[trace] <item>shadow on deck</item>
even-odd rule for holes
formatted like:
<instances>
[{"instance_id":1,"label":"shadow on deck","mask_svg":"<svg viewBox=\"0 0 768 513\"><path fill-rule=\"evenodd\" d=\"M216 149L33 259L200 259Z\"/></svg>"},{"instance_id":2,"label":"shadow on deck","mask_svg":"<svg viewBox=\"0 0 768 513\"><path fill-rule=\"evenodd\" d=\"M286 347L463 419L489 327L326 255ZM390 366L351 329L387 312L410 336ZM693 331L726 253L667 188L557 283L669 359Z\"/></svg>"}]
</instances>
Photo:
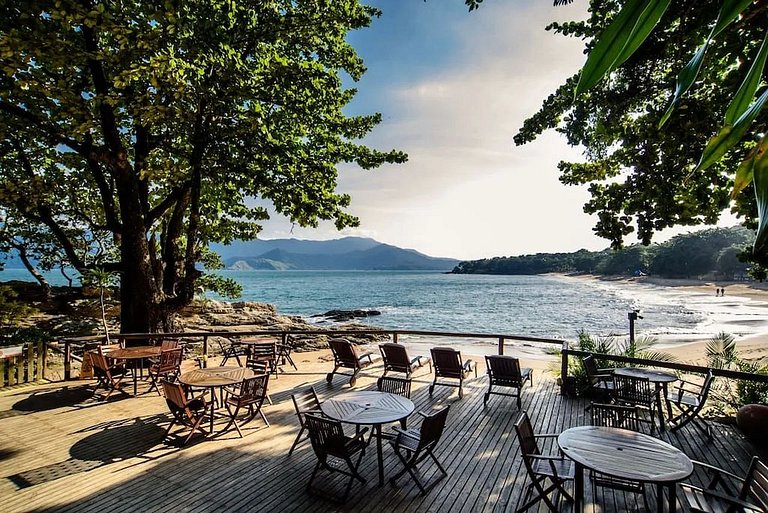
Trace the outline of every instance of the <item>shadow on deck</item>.
<instances>
[{"instance_id":1,"label":"shadow on deck","mask_svg":"<svg viewBox=\"0 0 768 513\"><path fill-rule=\"evenodd\" d=\"M459 400L455 389L438 387L431 398L425 386L431 376L422 372L417 375L412 396L418 410L426 411L445 404L452 406L443 440L436 453L450 474L439 482L423 497L407 475L396 486L378 486L375 447L369 447L360 470L368 480L366 485L355 484L346 505L338 505L308 494L305 488L316 459L308 442L302 442L292 456L286 456L298 429L287 385L292 380L282 379L271 382L273 405L264 408L272 426L267 429L257 418L246 427L243 440L233 431L206 441L199 437L185 448L179 449L160 443L168 419L165 401L156 395L99 403L73 404L85 395L79 388L49 385L0 394L0 503L3 511L97 512L106 511L278 511L301 512L349 511L368 513L389 511L408 512L492 512L515 511L526 481L513 425L518 413L514 399L494 396L484 408L482 398L487 382L485 376L467 382L463 399ZM734 427L714 424L715 438L709 443L691 428L676 434L663 433L661 437L694 459L712 463L743 476L755 450ZM554 433L589 422L584 411L587 401L562 397L553 381L536 375L534 387L523 391L523 408L529 412L537 432ZM601 492L594 498L586 485L588 511L644 511L643 499L633 494ZM329 387L321 374L297 374L292 381L304 388L313 384L323 399L350 389L341 378ZM390 447L384 446L385 476L392 476L400 467ZM371 389L381 368L374 368L360 378L357 390ZM319 484L333 489L339 483L325 474ZM435 478L434 469L426 461L424 477L428 482ZM648 486L648 504L655 504L654 490ZM57 408L47 399L64 398ZM36 397L46 397L38 406Z\"/></svg>"}]
</instances>

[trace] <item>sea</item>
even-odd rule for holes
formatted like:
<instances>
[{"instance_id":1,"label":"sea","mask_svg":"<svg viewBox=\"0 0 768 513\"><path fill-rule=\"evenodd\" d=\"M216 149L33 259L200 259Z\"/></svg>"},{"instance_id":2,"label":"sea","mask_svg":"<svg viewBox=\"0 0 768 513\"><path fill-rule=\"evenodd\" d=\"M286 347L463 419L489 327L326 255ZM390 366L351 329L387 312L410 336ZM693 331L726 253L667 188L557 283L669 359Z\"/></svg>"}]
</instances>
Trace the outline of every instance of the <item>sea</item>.
<instances>
[{"instance_id":1,"label":"sea","mask_svg":"<svg viewBox=\"0 0 768 513\"><path fill-rule=\"evenodd\" d=\"M226 270L218 273L237 282L244 288L240 300L273 303L281 314L300 316L317 325L332 326L329 322L315 315L336 309L350 310L359 309L380 311L381 315L360 319L359 322L378 328L513 335L575 341L581 330L595 336L628 337L628 313L639 311L635 325L636 335L657 338L660 348L708 338L722 332L729 333L739 338L768 332L765 302L743 297L718 297L711 293L623 280L612 281L555 275L535 276L463 275L418 271L244 271ZM479 353L493 352L495 341L467 338L454 343ZM0 270L0 281L30 278L25 270ZM403 342L415 344L428 343L423 337L407 337ZM48 275L53 284L63 284L63 277L54 273ZM224 299L209 293L207 299Z\"/></svg>"}]
</instances>

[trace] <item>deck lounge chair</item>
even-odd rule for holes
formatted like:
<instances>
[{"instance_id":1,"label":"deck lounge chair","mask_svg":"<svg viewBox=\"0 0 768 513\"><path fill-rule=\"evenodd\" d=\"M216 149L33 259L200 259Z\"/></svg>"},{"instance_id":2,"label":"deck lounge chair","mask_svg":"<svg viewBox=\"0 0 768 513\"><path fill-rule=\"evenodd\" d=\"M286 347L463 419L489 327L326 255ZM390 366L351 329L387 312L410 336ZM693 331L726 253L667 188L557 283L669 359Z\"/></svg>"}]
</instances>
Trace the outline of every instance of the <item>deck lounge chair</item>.
<instances>
[{"instance_id":1,"label":"deck lounge chair","mask_svg":"<svg viewBox=\"0 0 768 513\"><path fill-rule=\"evenodd\" d=\"M448 347L436 347L431 349L431 354L434 366L434 372L435 376L433 382L429 387L429 394L432 395L435 385L458 387L459 391L459 397L463 398L463 381L473 370L476 378L477 376L477 363L470 359L462 361L461 355L458 350ZM450 382L438 382L438 378L443 378L458 379L458 384Z\"/></svg>"},{"instance_id":2,"label":"deck lounge chair","mask_svg":"<svg viewBox=\"0 0 768 513\"><path fill-rule=\"evenodd\" d=\"M308 491L322 494L327 497L345 503L355 479L359 480L362 484L366 483L365 478L359 473L358 469L366 448L365 434L368 428L364 428L351 437L344 435L341 422L308 413L305 417L305 421L313 449L318 459L307 486ZM346 475L350 478L342 497L333 497L313 486L314 481L320 468ZM332 457L343 461L346 465L346 470L337 466L332 466L329 461ZM358 460L353 463L353 456L359 452Z\"/></svg>"},{"instance_id":3,"label":"deck lounge chair","mask_svg":"<svg viewBox=\"0 0 768 513\"><path fill-rule=\"evenodd\" d=\"M487 355L485 357L489 381L489 388L484 397L484 404L486 404L491 394L516 397L518 410L521 408L521 389L527 381L532 387L532 379L533 369L520 367L519 359L511 356L497 355ZM494 386L499 386L512 388L516 389L516 393L507 393L492 390Z\"/></svg>"},{"instance_id":4,"label":"deck lounge chair","mask_svg":"<svg viewBox=\"0 0 768 513\"><path fill-rule=\"evenodd\" d=\"M378 345L383 359L384 367L384 377L388 371L399 372L405 373L408 379L415 369L423 367L425 365L429 365L429 371L432 371L431 359L425 356L417 356L410 358L405 347L403 345L395 343L386 343Z\"/></svg>"},{"instance_id":5,"label":"deck lounge chair","mask_svg":"<svg viewBox=\"0 0 768 513\"><path fill-rule=\"evenodd\" d=\"M704 488L686 484L681 484L683 495L693 513L755 513L768 511L768 466L757 457L753 457L745 478L741 478L722 469L700 462L694 461L694 465L707 473L709 482Z\"/></svg>"},{"instance_id":6,"label":"deck lounge chair","mask_svg":"<svg viewBox=\"0 0 768 513\"><path fill-rule=\"evenodd\" d=\"M450 406L430 414L418 412L423 418L421 425L418 430L412 429L407 430L394 428L397 433L396 438L390 442L398 458L404 467L400 472L391 478L390 482L394 485L398 479L407 473L413 478L422 495L426 494L428 488L447 475L446 471L435 456L433 452L439 442L444 430ZM427 487L419 480L417 465L424 461L427 457L431 458L438 468L442 475Z\"/></svg>"},{"instance_id":7,"label":"deck lounge chair","mask_svg":"<svg viewBox=\"0 0 768 513\"><path fill-rule=\"evenodd\" d=\"M521 450L521 454L530 482L520 500L529 500L517 509L518 513L525 511L538 502L543 501L552 513L559 513L560 509L556 505L555 500L561 496L568 502L573 502L573 498L565 489L565 484L575 479L575 464L563 456L553 456L543 455L538 443L538 439L556 437L556 434L534 434L533 428L526 411L522 411L516 422L515 426ZM535 488L537 496L527 499ZM554 500L549 495L556 491L556 499Z\"/></svg>"},{"instance_id":8,"label":"deck lounge chair","mask_svg":"<svg viewBox=\"0 0 768 513\"><path fill-rule=\"evenodd\" d=\"M349 341L344 339L331 339L329 343L334 359L334 370L326 375L326 381L330 384L333 380L335 374L340 374L350 376L349 383L351 387L355 386L358 373L363 369L373 364L373 353L368 352L363 354L359 354L356 346ZM342 368L350 369L352 373L342 373L338 371Z\"/></svg>"}]
</instances>

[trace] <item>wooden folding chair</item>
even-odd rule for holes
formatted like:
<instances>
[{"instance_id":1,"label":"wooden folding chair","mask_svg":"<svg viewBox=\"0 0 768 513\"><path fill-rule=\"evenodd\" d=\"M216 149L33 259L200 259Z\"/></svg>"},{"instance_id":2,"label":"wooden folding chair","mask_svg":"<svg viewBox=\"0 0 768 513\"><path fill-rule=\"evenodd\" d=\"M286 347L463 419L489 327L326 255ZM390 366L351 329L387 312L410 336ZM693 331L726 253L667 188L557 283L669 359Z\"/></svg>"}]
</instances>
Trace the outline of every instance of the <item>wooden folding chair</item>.
<instances>
[{"instance_id":1,"label":"wooden folding chair","mask_svg":"<svg viewBox=\"0 0 768 513\"><path fill-rule=\"evenodd\" d=\"M447 476L447 472L440 463L433 452L439 442L444 430L450 405L431 414L419 413L423 418L419 431L412 429L407 430L394 428L398 436L390 442L404 468L390 479L391 484L395 485L397 480L407 473L413 478L422 495L426 494L428 488L432 487L438 480ZM427 457L431 458L441 473L441 476L426 488L419 478L417 465L424 461Z\"/></svg>"},{"instance_id":2,"label":"wooden folding chair","mask_svg":"<svg viewBox=\"0 0 768 513\"><path fill-rule=\"evenodd\" d=\"M519 359L511 356L497 355L487 355L485 357L489 381L489 388L484 397L484 404L486 404L491 394L516 397L518 410L521 408L521 389L527 381L532 387L532 379L533 369L520 367ZM515 393L507 393L492 390L494 386L499 386L517 389Z\"/></svg>"},{"instance_id":3,"label":"wooden folding chair","mask_svg":"<svg viewBox=\"0 0 768 513\"><path fill-rule=\"evenodd\" d=\"M688 484L680 484L684 495L692 513L765 513L768 509L768 465L755 455L752 460L746 476L742 478L722 469L703 463L694 461L694 466L704 470L708 477L708 484L704 487L698 487Z\"/></svg>"},{"instance_id":4,"label":"wooden folding chair","mask_svg":"<svg viewBox=\"0 0 768 513\"><path fill-rule=\"evenodd\" d=\"M669 418L668 423L672 432L676 431L690 423L696 428L703 432L708 438L712 439L712 432L710 426L703 421L699 415L706 402L714 381L714 375L710 369L701 385L687 381L681 379L666 399L668 411L676 410L677 414ZM700 425L699 422L704 423L704 427Z\"/></svg>"},{"instance_id":5,"label":"wooden folding chair","mask_svg":"<svg viewBox=\"0 0 768 513\"><path fill-rule=\"evenodd\" d=\"M363 484L367 483L365 478L359 473L358 469L367 445L365 439L366 427L351 437L344 435L341 422L310 414L305 414L305 422L313 448L318 460L307 486L308 491L321 493L327 497L345 502L355 479L359 480ZM321 467L331 472L338 472L350 477L344 494L341 498L329 496L312 485ZM346 463L347 470L331 465L329 461L331 457L341 460ZM353 457L356 453L360 453L357 461L353 462Z\"/></svg>"},{"instance_id":6,"label":"wooden folding chair","mask_svg":"<svg viewBox=\"0 0 768 513\"><path fill-rule=\"evenodd\" d=\"M645 378L618 375L613 374L613 389L612 396L615 402L619 404L642 407L648 410L650 415L651 433L656 430L655 414L657 402L657 394L655 387L651 387L649 379Z\"/></svg>"},{"instance_id":7,"label":"wooden folding chair","mask_svg":"<svg viewBox=\"0 0 768 513\"><path fill-rule=\"evenodd\" d=\"M608 399L613 392L614 385L613 380L613 369L604 369L598 368L596 359L591 354L582 359L583 364L589 383L589 391L595 393L602 399Z\"/></svg>"},{"instance_id":8,"label":"wooden folding chair","mask_svg":"<svg viewBox=\"0 0 768 513\"><path fill-rule=\"evenodd\" d=\"M246 357L248 353L247 347L237 341L230 340L229 346L225 346L221 339L218 339L218 343L222 353L222 359L219 366L225 366L229 358L234 358L237 362L238 366L242 366L242 363L240 359L241 356Z\"/></svg>"},{"instance_id":9,"label":"wooden folding chair","mask_svg":"<svg viewBox=\"0 0 768 513\"><path fill-rule=\"evenodd\" d=\"M252 367L257 362L261 362L266 363L269 372L273 374L277 377L278 371L278 354L277 343L273 341L269 342L264 342L258 343L250 343L246 345L248 349L246 359L246 367Z\"/></svg>"},{"instance_id":10,"label":"wooden folding chair","mask_svg":"<svg viewBox=\"0 0 768 513\"><path fill-rule=\"evenodd\" d=\"M350 376L349 382L350 386L355 387L357 374L363 369L373 364L373 353L368 352L363 354L359 354L356 347L350 341L343 339L330 339L329 344L334 357L334 367L333 371L327 374L326 379L327 383L332 383L335 374L340 374ZM351 369L351 374L339 372L341 368Z\"/></svg>"},{"instance_id":11,"label":"wooden folding chair","mask_svg":"<svg viewBox=\"0 0 768 513\"><path fill-rule=\"evenodd\" d=\"M383 377L389 371L406 373L406 378L409 378L415 369L423 367L425 365L429 365L429 371L432 372L431 358L424 356L417 356L410 358L405 347L403 345L395 343L386 343L378 345L382 356L384 367Z\"/></svg>"},{"instance_id":12,"label":"wooden folding chair","mask_svg":"<svg viewBox=\"0 0 768 513\"><path fill-rule=\"evenodd\" d=\"M412 379L397 378L389 376L384 376L377 379L377 391L396 394L410 399Z\"/></svg>"},{"instance_id":13,"label":"wooden folding chair","mask_svg":"<svg viewBox=\"0 0 768 513\"><path fill-rule=\"evenodd\" d=\"M429 387L429 395L432 395L436 385L456 387L459 389L459 398L463 398L463 381L473 370L476 378L477 376L477 363L470 359L463 361L460 352L455 349L447 347L436 347L431 349L431 354L434 367L434 378L433 382ZM438 382L438 378L442 378L459 379L458 384L450 382Z\"/></svg>"},{"instance_id":14,"label":"wooden folding chair","mask_svg":"<svg viewBox=\"0 0 768 513\"><path fill-rule=\"evenodd\" d=\"M314 387L310 387L310 389L301 394L292 394L291 396L300 425L300 429L290 449L288 454L291 455L295 448L299 443L306 428L305 417L308 414L322 415L320 408L320 402Z\"/></svg>"},{"instance_id":15,"label":"wooden folding chair","mask_svg":"<svg viewBox=\"0 0 768 513\"><path fill-rule=\"evenodd\" d=\"M208 434L201 425L202 421L205 416L207 409L207 405L203 394L197 397L191 399L187 399L184 389L180 384L171 383L167 381L162 381L163 390L166 401L173 418L164 435L164 439L168 437L173 427L177 424L184 427L189 428L189 432L181 445L186 445L197 430L205 436Z\"/></svg>"},{"instance_id":16,"label":"wooden folding chair","mask_svg":"<svg viewBox=\"0 0 768 513\"><path fill-rule=\"evenodd\" d=\"M543 501L552 513L560 513L555 503L558 497L554 500L548 496L553 492L563 496L567 502L573 502L573 498L565 489L565 484L575 479L575 464L561 456L552 456L542 455L537 439L557 436L556 434L534 434L532 425L526 411L522 411L516 422L515 427L520 445L524 465L531 481L521 499L525 501L530 495L532 490L536 489L537 495L526 502L517 509L518 513L525 511L538 502Z\"/></svg>"},{"instance_id":17,"label":"wooden folding chair","mask_svg":"<svg viewBox=\"0 0 768 513\"><path fill-rule=\"evenodd\" d=\"M162 378L171 382L175 381L179 373L183 355L183 348L176 348L174 349L162 350L160 357L156 363L152 363L148 369L148 373L151 380L151 384L148 391L155 389L160 396L158 384Z\"/></svg>"},{"instance_id":18,"label":"wooden folding chair","mask_svg":"<svg viewBox=\"0 0 768 513\"><path fill-rule=\"evenodd\" d=\"M107 400L115 390L129 395L126 391L121 388L123 378L130 372L125 366L117 363L110 365L105 357L100 350L90 354L95 376L97 380L96 387L102 386L108 391L103 400Z\"/></svg>"},{"instance_id":19,"label":"wooden folding chair","mask_svg":"<svg viewBox=\"0 0 768 513\"><path fill-rule=\"evenodd\" d=\"M245 425L259 414L268 428L270 425L262 409L263 403L267 393L267 387L269 379L269 374L262 374L243 380L238 393L230 393L224 402L231 419L222 431L226 431L233 423L241 439L243 435L237 422L237 415L241 408L247 407L249 411L249 415L240 425Z\"/></svg>"}]
</instances>

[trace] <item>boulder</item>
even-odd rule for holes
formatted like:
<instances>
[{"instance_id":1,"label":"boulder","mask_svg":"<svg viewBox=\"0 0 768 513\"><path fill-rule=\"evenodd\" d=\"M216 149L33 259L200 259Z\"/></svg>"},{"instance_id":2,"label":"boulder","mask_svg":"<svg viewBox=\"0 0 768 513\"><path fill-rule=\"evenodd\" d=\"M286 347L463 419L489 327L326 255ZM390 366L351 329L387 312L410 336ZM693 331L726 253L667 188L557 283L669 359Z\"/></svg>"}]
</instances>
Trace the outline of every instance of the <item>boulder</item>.
<instances>
[{"instance_id":1,"label":"boulder","mask_svg":"<svg viewBox=\"0 0 768 513\"><path fill-rule=\"evenodd\" d=\"M768 405L756 404L749 404L741 407L737 412L736 421L738 426L745 436L749 440L756 445L764 446L768 446L768 440L765 439L768 432Z\"/></svg>"}]
</instances>

